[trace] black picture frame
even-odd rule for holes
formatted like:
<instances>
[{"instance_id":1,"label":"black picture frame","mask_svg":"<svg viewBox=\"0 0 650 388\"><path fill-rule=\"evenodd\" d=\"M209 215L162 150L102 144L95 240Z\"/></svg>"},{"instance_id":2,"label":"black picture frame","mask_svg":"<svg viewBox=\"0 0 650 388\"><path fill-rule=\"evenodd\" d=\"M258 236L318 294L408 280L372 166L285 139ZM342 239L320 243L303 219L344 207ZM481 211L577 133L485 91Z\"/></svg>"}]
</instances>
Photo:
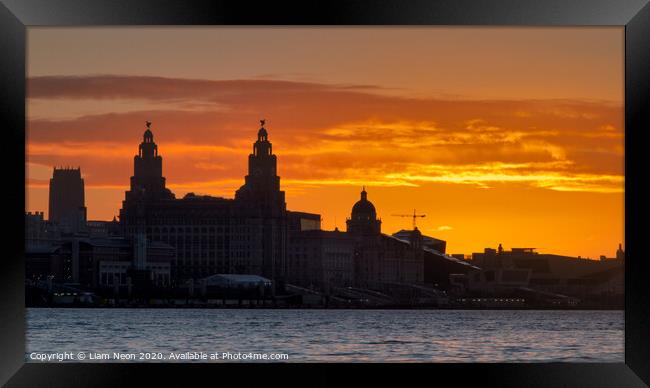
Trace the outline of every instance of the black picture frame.
<instances>
[{"instance_id":1,"label":"black picture frame","mask_svg":"<svg viewBox=\"0 0 650 388\"><path fill-rule=\"evenodd\" d=\"M216 384L229 380L249 385L274 384L308 386L360 385L431 384L448 381L455 386L474 385L509 387L635 387L650 384L650 290L648 258L644 257L644 239L650 236L648 224L642 220L648 212L648 195L643 190L645 164L650 153L643 149L642 133L650 128L650 9L647 0L459 0L439 1L409 0L286 2L151 0L0 0L0 114L2 126L2 154L6 159L2 170L4 190L8 195L1 205L6 227L2 234L3 254L0 260L0 382L12 386L120 386L142 381L149 385L187 384L188 379L203 377ZM25 336L24 269L24 228L26 52L26 28L30 26L83 26L87 25L380 25L625 26L625 239L626 243L625 294L625 363L467 364L99 364L46 364L24 363Z\"/></svg>"}]
</instances>

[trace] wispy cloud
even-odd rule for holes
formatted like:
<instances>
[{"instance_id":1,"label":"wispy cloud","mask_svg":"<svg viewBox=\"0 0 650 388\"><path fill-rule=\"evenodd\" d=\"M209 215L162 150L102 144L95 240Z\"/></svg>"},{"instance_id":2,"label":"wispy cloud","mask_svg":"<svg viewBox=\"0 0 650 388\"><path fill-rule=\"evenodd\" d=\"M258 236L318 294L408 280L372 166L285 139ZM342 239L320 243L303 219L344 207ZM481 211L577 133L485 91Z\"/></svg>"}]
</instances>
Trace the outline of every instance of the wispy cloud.
<instances>
[{"instance_id":1,"label":"wispy cloud","mask_svg":"<svg viewBox=\"0 0 650 388\"><path fill-rule=\"evenodd\" d=\"M608 103L564 100L540 101L489 100L473 101L402 97L377 93L374 85L341 85L260 79L238 80L199 80L157 77L100 75L69 77L36 77L29 80L30 118L28 122L27 158L34 166L81 165L88 185L120 186L127 183L145 120L153 120L155 137L165 161L165 172L171 185L219 190L241 180L246 171L246 155L250 152L258 118L266 116L285 187L292 188L325 185L360 185L371 180L378 186L416 186L429 182L475 185L486 189L497 183L509 183L560 191L623 192L623 132L622 107ZM73 102L83 103L93 101L95 113L75 115ZM113 103L129 101L130 109L112 111ZM34 179L42 175L30 166Z\"/></svg>"}]
</instances>

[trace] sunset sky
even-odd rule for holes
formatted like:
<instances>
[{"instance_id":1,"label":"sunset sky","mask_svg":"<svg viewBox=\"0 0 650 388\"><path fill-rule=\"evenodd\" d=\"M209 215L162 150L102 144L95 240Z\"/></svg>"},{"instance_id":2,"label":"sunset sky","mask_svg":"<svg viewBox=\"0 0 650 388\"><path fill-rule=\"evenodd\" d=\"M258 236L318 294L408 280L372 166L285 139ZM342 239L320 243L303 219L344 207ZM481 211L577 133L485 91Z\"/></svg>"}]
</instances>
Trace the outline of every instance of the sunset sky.
<instances>
[{"instance_id":1,"label":"sunset sky","mask_svg":"<svg viewBox=\"0 0 650 388\"><path fill-rule=\"evenodd\" d=\"M424 234L447 240L448 252L470 254L502 243L504 247L537 247L540 252L597 258L602 254L612 257L624 236L624 28L461 28L457 27L305 28L214 28L28 28L27 211L48 211L48 184L54 166L80 166L84 177L89 219L110 219L119 212L146 121L151 120L168 186L179 198L189 192L232 198L242 183L261 117L266 120L289 210L321 213L324 229L345 228L345 221L364 184L380 216L384 234L411 228L411 219L392 216L401 213L424 213L417 226Z\"/></svg>"}]
</instances>

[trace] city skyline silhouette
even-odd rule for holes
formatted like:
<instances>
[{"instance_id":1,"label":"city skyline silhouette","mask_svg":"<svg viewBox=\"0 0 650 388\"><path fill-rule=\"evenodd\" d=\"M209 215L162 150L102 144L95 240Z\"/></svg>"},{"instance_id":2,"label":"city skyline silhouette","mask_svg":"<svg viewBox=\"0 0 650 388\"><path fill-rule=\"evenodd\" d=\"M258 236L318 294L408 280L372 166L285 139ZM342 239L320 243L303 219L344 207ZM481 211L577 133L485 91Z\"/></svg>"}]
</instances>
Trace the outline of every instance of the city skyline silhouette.
<instances>
[{"instance_id":1,"label":"city skyline silhouette","mask_svg":"<svg viewBox=\"0 0 650 388\"><path fill-rule=\"evenodd\" d=\"M449 252L468 254L503 243L505 247L532 246L554 253L594 258L611 254L623 239L623 127L621 61L590 47L596 41L622 51L618 29L596 28L559 34L534 28L522 32L522 39L497 31L483 30L483 43L494 50L480 64L467 61L467 49L479 38L470 31L431 30L428 35L421 30L412 32L448 54L444 61L410 43L400 49L404 59L413 58L413 76L390 71L392 41L369 45L367 55L350 51L369 40L372 34L362 30L343 46L336 47L328 37L307 33L325 55L344 51L351 62L339 70L309 56L300 63L289 61L297 56L284 46L277 47L277 59L269 59L268 68L285 67L290 74L269 74L241 48L230 48L228 60L208 77L203 64L192 71L183 60L165 61L164 67L143 72L144 58L116 43L118 34L107 29L92 32L92 38L104 41L110 52L125 58L121 68L108 71L92 58L93 49L83 40L71 41L66 30L51 34L37 29L31 30L29 76L27 159L27 211L47 211L48 184L53 166L80 165L86 182L87 219L109 220L116 216L131 172L132 144L140 139L142 123L151 119L165 159L168 187L179 197L191 192L231 198L245 174L250 135L257 119L268 119L267 126L272 129L283 189L290 207L323 215L323 229L341 228L362 185L368 186L386 232L412 228L410 219L390 216L416 210L428 216L417 221L422 232L448 241ZM557 60L537 62L545 69L539 73L521 66L504 73L509 61L528 61L545 56ZM199 39L183 49L214 64L212 54L205 50L208 41ZM447 74L457 68L456 87L438 73L426 74L415 59L436 65L437 72ZM220 34L243 34L242 47L257 47L255 32L235 30ZM378 69L365 74L357 69L372 56ZM46 62L44 47L57 44L56 61ZM134 34L134 46L155 45L146 35ZM511 49L496 49L495 40L508 35ZM520 43L534 36L540 44L529 49ZM212 45L225 50L229 47L218 38ZM456 45L443 44L445 37ZM85 65L74 65L73 57ZM423 79L417 86L412 79Z\"/></svg>"}]
</instances>

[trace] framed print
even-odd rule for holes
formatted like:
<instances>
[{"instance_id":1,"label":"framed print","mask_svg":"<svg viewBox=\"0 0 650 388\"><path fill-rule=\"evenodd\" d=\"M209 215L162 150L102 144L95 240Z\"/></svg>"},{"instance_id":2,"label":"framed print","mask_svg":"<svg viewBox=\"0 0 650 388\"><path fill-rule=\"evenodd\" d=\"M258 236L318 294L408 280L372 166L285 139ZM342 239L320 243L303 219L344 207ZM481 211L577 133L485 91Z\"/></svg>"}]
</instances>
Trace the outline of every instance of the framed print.
<instances>
[{"instance_id":1,"label":"framed print","mask_svg":"<svg viewBox=\"0 0 650 388\"><path fill-rule=\"evenodd\" d=\"M181 384L196 376L223 383L320 385L399 383L407 376L466 385L509 386L646 386L650 380L648 266L642 251L646 212L642 131L648 126L650 6L644 1L583 1L338 2L303 5L194 1L2 1L0 42L5 58L0 68L6 185L2 307L2 382L10 386L131 384L135 375L154 383Z\"/></svg>"}]
</instances>

